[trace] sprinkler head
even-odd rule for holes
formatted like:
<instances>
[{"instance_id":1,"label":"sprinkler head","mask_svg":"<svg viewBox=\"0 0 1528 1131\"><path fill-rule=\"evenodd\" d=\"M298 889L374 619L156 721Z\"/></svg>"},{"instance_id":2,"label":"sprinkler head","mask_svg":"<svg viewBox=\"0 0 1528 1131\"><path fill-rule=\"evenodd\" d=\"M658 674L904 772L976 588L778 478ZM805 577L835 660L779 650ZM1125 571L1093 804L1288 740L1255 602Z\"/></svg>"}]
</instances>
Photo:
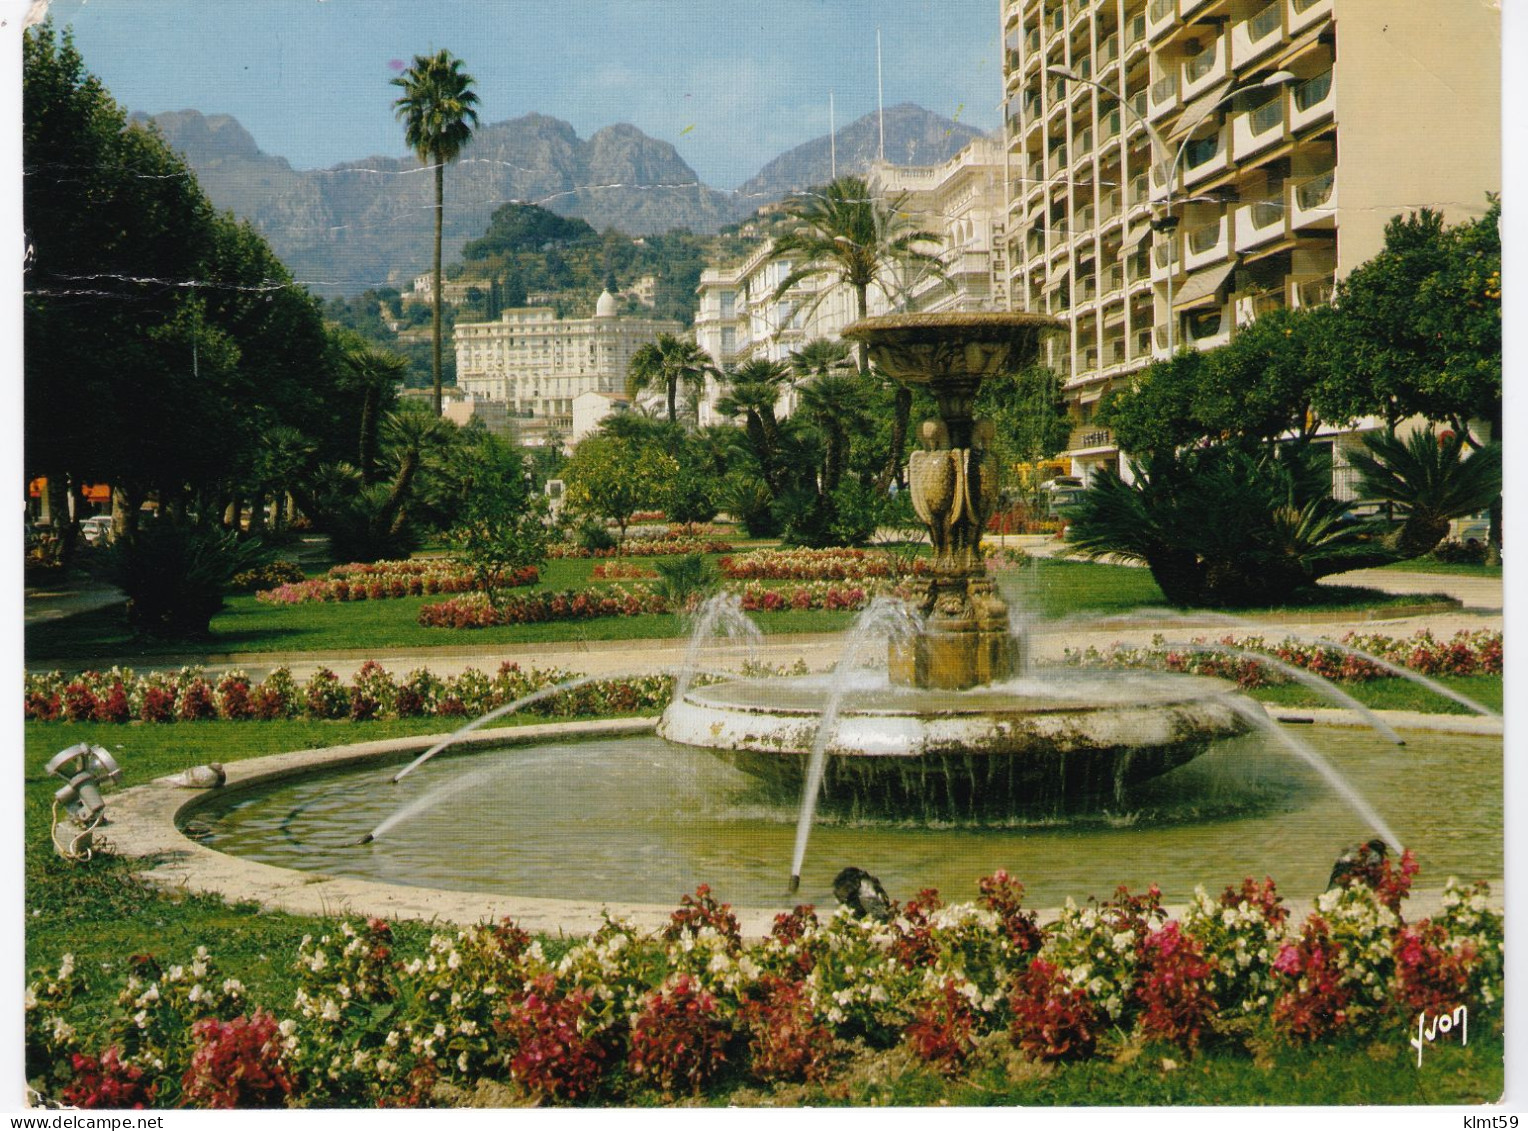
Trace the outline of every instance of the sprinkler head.
<instances>
[{"instance_id":1,"label":"sprinkler head","mask_svg":"<svg viewBox=\"0 0 1528 1131\"><path fill-rule=\"evenodd\" d=\"M371 842L375 839L375 834L369 832L359 839L355 844L357 847L365 845Z\"/></svg>"},{"instance_id":2,"label":"sprinkler head","mask_svg":"<svg viewBox=\"0 0 1528 1131\"><path fill-rule=\"evenodd\" d=\"M793 895L798 891L800 883L800 878L799 874L793 874L790 879L788 893Z\"/></svg>"}]
</instances>

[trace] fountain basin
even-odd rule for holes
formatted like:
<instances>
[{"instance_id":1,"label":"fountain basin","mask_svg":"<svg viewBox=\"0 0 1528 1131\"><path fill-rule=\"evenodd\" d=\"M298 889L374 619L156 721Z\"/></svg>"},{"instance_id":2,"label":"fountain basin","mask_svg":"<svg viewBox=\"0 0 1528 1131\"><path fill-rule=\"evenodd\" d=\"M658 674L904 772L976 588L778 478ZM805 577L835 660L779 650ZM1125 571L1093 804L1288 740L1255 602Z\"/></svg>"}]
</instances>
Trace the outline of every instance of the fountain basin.
<instances>
[{"instance_id":1,"label":"fountain basin","mask_svg":"<svg viewBox=\"0 0 1528 1131\"><path fill-rule=\"evenodd\" d=\"M1143 674L1070 674L1060 679L1017 679L956 693L889 684L884 675L866 673L851 680L828 738L824 796L863 811L889 810L937 817L992 816L1035 806L1062 807L1116 794L1123 788L1167 772L1195 758L1214 740L1244 734L1249 726L1236 710L1230 685L1207 677ZM657 732L672 743L708 749L745 772L782 785L800 783L831 691L826 676L744 681L690 689L665 712Z\"/></svg>"}]
</instances>

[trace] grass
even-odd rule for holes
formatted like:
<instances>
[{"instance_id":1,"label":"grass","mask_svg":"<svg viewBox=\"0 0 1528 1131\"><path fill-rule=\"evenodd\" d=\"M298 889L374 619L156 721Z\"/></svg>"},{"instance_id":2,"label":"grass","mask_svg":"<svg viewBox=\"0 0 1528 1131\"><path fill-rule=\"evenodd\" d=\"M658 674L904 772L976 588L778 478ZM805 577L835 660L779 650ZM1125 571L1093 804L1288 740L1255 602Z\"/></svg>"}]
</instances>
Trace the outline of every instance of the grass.
<instances>
[{"instance_id":1,"label":"grass","mask_svg":"<svg viewBox=\"0 0 1528 1131\"><path fill-rule=\"evenodd\" d=\"M1371 709L1466 715L1474 713L1465 706L1405 678L1387 677L1356 684L1340 684L1340 688ZM1475 675L1469 676L1436 677L1436 682L1498 712L1503 708L1504 688L1502 675ZM1300 684L1255 688L1249 694L1269 705L1300 708L1337 706L1332 700Z\"/></svg>"},{"instance_id":2,"label":"grass","mask_svg":"<svg viewBox=\"0 0 1528 1131\"><path fill-rule=\"evenodd\" d=\"M26 655L29 663L60 659L82 664L106 660L132 662L279 652L385 651L474 648L536 643L573 644L614 640L676 639L689 633L689 621L677 615L656 614L468 630L425 628L416 623L420 607L441 597L416 597L374 601L277 606L262 604L251 595L238 595L212 621L213 638L198 645L135 639L127 628L122 606L113 606L27 626ZM1049 619L1077 613L1108 615L1165 605L1160 589L1145 569L1097 563L1032 559L1029 564L1000 573L1000 584L1014 587L1034 614ZM1324 586L1300 595L1287 608L1343 613L1390 605L1413 605L1424 598L1395 596L1372 590ZM855 614L817 610L760 614L754 619L765 634L833 633L846 629ZM590 586L593 560L563 559L547 563L541 586L556 589ZM1238 611L1253 616L1277 613L1276 608Z\"/></svg>"}]
</instances>

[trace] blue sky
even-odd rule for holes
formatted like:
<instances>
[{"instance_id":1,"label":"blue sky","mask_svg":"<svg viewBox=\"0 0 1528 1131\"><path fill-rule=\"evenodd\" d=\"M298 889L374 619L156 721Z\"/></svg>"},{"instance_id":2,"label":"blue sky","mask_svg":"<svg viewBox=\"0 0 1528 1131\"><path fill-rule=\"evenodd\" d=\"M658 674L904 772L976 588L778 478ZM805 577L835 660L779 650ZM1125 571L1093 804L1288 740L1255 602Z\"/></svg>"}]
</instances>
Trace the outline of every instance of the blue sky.
<instances>
[{"instance_id":1,"label":"blue sky","mask_svg":"<svg viewBox=\"0 0 1528 1131\"><path fill-rule=\"evenodd\" d=\"M886 105L909 100L986 130L1001 122L1000 0L560 0L52 0L54 23L71 26L87 65L128 109L153 113L190 108L237 117L263 149L305 169L368 156L405 153L388 81L414 54L445 47L460 57L477 81L482 122L499 121L535 111L568 120L583 138L605 125L624 121L673 144L704 181L718 188L733 188L779 152L829 130L829 91L833 90L839 126L876 108L875 28L882 28Z\"/></svg>"}]
</instances>

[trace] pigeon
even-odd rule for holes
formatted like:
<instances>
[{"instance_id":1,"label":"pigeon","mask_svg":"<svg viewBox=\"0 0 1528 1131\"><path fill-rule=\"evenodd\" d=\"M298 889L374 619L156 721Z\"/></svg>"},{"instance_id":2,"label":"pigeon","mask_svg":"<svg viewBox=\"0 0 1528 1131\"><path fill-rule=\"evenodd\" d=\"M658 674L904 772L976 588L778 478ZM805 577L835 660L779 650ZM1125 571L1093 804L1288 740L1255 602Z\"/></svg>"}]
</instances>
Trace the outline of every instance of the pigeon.
<instances>
[{"instance_id":1,"label":"pigeon","mask_svg":"<svg viewBox=\"0 0 1528 1131\"><path fill-rule=\"evenodd\" d=\"M204 789L221 787L226 782L226 773L221 763L214 762L203 766L192 767L181 772L162 779L165 783L178 788Z\"/></svg>"},{"instance_id":2,"label":"pigeon","mask_svg":"<svg viewBox=\"0 0 1528 1131\"><path fill-rule=\"evenodd\" d=\"M855 867L847 867L838 874L833 883L834 896L855 915L861 917L867 916L883 921L889 920L891 916L890 900L880 881L862 869Z\"/></svg>"},{"instance_id":3,"label":"pigeon","mask_svg":"<svg viewBox=\"0 0 1528 1131\"><path fill-rule=\"evenodd\" d=\"M1350 886L1356 882L1373 888L1379 880L1381 867L1387 856L1387 846L1384 840L1376 837L1362 845L1346 849L1335 862L1330 875L1328 889Z\"/></svg>"}]
</instances>

